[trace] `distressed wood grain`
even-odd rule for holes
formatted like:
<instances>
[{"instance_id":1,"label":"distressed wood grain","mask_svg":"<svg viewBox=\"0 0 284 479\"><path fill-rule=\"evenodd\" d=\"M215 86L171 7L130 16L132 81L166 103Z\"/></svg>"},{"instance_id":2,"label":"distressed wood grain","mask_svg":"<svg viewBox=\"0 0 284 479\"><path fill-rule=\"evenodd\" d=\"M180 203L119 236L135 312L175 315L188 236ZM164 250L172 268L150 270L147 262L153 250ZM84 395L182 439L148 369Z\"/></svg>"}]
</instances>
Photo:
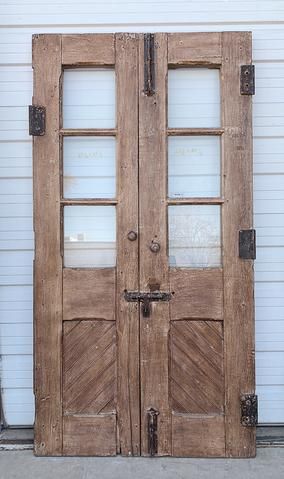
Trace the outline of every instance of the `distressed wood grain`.
<instances>
[{"instance_id":1,"label":"distressed wood grain","mask_svg":"<svg viewBox=\"0 0 284 479\"><path fill-rule=\"evenodd\" d=\"M122 34L116 34L116 59L117 105L117 159L118 163L117 178L118 197L117 212L117 324L118 346L118 419L120 450L122 455L140 455L140 406L139 361L139 312L137 303L126 302L124 296L124 290L138 290L139 286L138 271L138 248L139 238L135 241L129 241L127 236L130 231L138 232L138 39L136 35Z\"/></svg>"},{"instance_id":2,"label":"distressed wood grain","mask_svg":"<svg viewBox=\"0 0 284 479\"><path fill-rule=\"evenodd\" d=\"M115 268L87 269L75 269L63 268L63 320L84 319L94 319L115 320L115 306L116 272Z\"/></svg>"},{"instance_id":3,"label":"distressed wood grain","mask_svg":"<svg viewBox=\"0 0 284 479\"><path fill-rule=\"evenodd\" d=\"M59 159L60 98L61 58L61 35L34 35L33 40L33 55L34 85L33 104L46 107L46 117L47 127L45 135L33 138L34 210L35 250L34 275L34 349L35 419L35 454L40 455L60 455L62 450L61 346L62 326L62 261L60 251L60 204Z\"/></svg>"},{"instance_id":4,"label":"distressed wood grain","mask_svg":"<svg viewBox=\"0 0 284 479\"><path fill-rule=\"evenodd\" d=\"M168 61L170 65L215 65L220 65L222 61L222 55L221 34L217 32L204 33L195 32L191 33L168 33Z\"/></svg>"},{"instance_id":5,"label":"distressed wood grain","mask_svg":"<svg viewBox=\"0 0 284 479\"><path fill-rule=\"evenodd\" d=\"M174 320L189 318L206 319L214 319L219 320L223 318L223 274L222 269L200 269L170 268L169 274L170 280L170 289L174 294L170 303L171 319Z\"/></svg>"},{"instance_id":6,"label":"distressed wood grain","mask_svg":"<svg viewBox=\"0 0 284 479\"><path fill-rule=\"evenodd\" d=\"M113 66L115 63L115 55L114 34L67 34L62 36L62 64L70 66Z\"/></svg>"},{"instance_id":7,"label":"distressed wood grain","mask_svg":"<svg viewBox=\"0 0 284 479\"><path fill-rule=\"evenodd\" d=\"M139 62L139 191L140 249L140 287L142 291L148 291L154 289L169 291L167 245L167 207L166 203L167 189L167 139L166 135L167 115L166 105L167 85L167 34L155 34L155 95L147 96L143 93L144 81L144 37L140 35ZM151 314L149 318L141 317L140 326L141 392L141 455L149 455L148 443L147 412L152 407L159 411L158 422L158 455L171 455L171 435L169 405L168 374L168 343L169 321L169 305L166 301L151 304ZM152 242L158 242L160 246L160 251L154 254L150 249Z\"/></svg>"},{"instance_id":8,"label":"distressed wood grain","mask_svg":"<svg viewBox=\"0 0 284 479\"><path fill-rule=\"evenodd\" d=\"M222 83L222 113L224 132L223 138L224 160L223 172L224 176L223 235L224 295L224 334L225 356L226 400L226 455L234 457L251 457L255 455L255 428L248 428L240 425L240 394L245 393L253 393L255 385L254 342L254 307L253 284L253 260L240 260L238 248L238 235L240 229L248 229L252 227L252 115L252 97L240 95L240 65L251 63L251 34L247 32L223 32L222 37L222 43L223 61L221 73Z\"/></svg>"}]
</instances>

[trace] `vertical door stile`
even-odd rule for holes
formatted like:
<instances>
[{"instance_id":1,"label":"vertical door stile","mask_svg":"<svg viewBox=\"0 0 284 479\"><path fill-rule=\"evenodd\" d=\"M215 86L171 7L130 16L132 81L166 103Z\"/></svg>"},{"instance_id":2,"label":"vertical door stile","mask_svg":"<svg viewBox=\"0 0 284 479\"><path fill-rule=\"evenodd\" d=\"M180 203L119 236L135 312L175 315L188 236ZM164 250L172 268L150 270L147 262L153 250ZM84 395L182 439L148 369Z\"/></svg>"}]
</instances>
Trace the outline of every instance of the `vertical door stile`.
<instances>
[{"instance_id":1,"label":"vertical door stile","mask_svg":"<svg viewBox=\"0 0 284 479\"><path fill-rule=\"evenodd\" d=\"M34 199L34 226L36 241L35 249L34 286L34 346L35 358L34 362L36 415L35 424L35 454L40 455L62 455L62 416L61 373L62 353L61 348L62 326L62 261L60 247L60 195L59 164L60 92L61 62L61 35L34 35L33 40L34 87L33 104L46 107L47 123L47 128L44 136L38 136L33 138Z\"/></svg>"},{"instance_id":2,"label":"vertical door stile","mask_svg":"<svg viewBox=\"0 0 284 479\"><path fill-rule=\"evenodd\" d=\"M167 34L159 34L155 35L154 60L154 90L148 96L144 89L144 60L144 36L140 34L139 43L139 211L140 233L140 291L169 291L167 244L167 205L166 201L167 181L166 130L167 121L166 100L167 76ZM141 313L140 329L141 431L141 455L150 455L149 444L148 417L152 409L158 413L157 420L157 455L171 455L169 403L168 380L168 343L169 321L169 302L151 302L151 315L146 318Z\"/></svg>"},{"instance_id":3,"label":"vertical door stile","mask_svg":"<svg viewBox=\"0 0 284 479\"><path fill-rule=\"evenodd\" d=\"M117 257L117 325L118 347L118 398L117 402L120 451L122 455L140 455L140 396L139 373L139 307L137 303L126 302L124 296L124 290L138 290L139 286L138 277L138 179L138 37L134 34L116 34L116 68L117 90L117 156L118 194L117 217L117 240L118 244Z\"/></svg>"},{"instance_id":4,"label":"vertical door stile","mask_svg":"<svg viewBox=\"0 0 284 479\"><path fill-rule=\"evenodd\" d=\"M224 360L226 384L225 388L226 420L226 455L236 457L250 457L255 455L255 428L242 427L240 417L240 395L254 393L254 318L253 295L253 261L240 259L238 245L240 229L248 229L252 227L252 104L251 96L240 95L240 86L239 81L241 64L251 64L251 34L247 32L226 32L222 34L223 53L222 76L222 102L224 137L224 175L225 181L223 215L223 241L224 291L224 337L225 355Z\"/></svg>"}]
</instances>

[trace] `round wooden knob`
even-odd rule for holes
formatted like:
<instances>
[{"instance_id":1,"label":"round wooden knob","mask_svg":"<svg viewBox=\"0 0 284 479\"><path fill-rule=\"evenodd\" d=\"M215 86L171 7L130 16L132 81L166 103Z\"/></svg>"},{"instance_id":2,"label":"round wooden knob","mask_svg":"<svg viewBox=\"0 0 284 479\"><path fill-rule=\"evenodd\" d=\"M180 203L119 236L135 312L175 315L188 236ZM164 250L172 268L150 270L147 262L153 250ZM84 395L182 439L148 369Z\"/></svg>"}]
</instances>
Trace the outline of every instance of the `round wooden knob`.
<instances>
[{"instance_id":1,"label":"round wooden knob","mask_svg":"<svg viewBox=\"0 0 284 479\"><path fill-rule=\"evenodd\" d=\"M137 238L137 233L134 231L130 231L127 236L128 240L131 241L135 241Z\"/></svg>"},{"instance_id":2,"label":"round wooden knob","mask_svg":"<svg viewBox=\"0 0 284 479\"><path fill-rule=\"evenodd\" d=\"M160 251L160 244L157 242L152 242L151 247L150 245L150 250L154 253L156 253Z\"/></svg>"}]
</instances>

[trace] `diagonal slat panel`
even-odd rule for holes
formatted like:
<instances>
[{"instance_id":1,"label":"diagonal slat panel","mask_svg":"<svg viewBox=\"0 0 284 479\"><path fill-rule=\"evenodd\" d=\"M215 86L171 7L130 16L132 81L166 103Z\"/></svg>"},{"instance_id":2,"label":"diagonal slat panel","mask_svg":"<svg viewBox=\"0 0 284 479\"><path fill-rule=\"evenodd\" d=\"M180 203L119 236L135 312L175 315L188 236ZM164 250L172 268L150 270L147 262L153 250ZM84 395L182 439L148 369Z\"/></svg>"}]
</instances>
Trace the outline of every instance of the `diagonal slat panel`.
<instances>
[{"instance_id":1,"label":"diagonal slat panel","mask_svg":"<svg viewBox=\"0 0 284 479\"><path fill-rule=\"evenodd\" d=\"M170 338L171 356L170 379L172 406L175 412L197 414L222 413L224 406L224 386L223 363L223 335L221 322L199 321L181 320L183 321L172 321Z\"/></svg>"},{"instance_id":2,"label":"diagonal slat panel","mask_svg":"<svg viewBox=\"0 0 284 479\"><path fill-rule=\"evenodd\" d=\"M101 412L109 412L113 410L115 405L116 377L116 333L115 322L112 321L90 320L70 321L64 323L63 350L63 406L64 414L98 414Z\"/></svg>"}]
</instances>

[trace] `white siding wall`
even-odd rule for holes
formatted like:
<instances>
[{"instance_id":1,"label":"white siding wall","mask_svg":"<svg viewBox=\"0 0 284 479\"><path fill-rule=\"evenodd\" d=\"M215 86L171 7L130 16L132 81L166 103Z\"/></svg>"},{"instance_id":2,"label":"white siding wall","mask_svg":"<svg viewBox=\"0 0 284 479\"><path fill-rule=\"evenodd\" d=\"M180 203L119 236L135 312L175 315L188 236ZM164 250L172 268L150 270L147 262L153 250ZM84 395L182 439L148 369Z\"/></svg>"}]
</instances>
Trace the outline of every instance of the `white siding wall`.
<instances>
[{"instance_id":1,"label":"white siding wall","mask_svg":"<svg viewBox=\"0 0 284 479\"><path fill-rule=\"evenodd\" d=\"M2 0L0 8L0 102L0 259L0 279L2 286L0 292L1 327L2 383L6 421L11 425L32 425L34 412L32 386L32 269L33 247L32 216L32 180L31 140L28 134L28 106L31 102L32 88L31 51L31 34L36 33L71 33L130 31L134 32L159 31L202 31L249 30L253 32L253 55L256 66L256 94L254 101L255 224L258 236L258 251L256 265L256 305L257 387L260 403L260 421L265 423L284 422L284 180L284 0L221 0L217 1L153 0L106 0L102 1L52 0Z\"/></svg>"}]
</instances>

